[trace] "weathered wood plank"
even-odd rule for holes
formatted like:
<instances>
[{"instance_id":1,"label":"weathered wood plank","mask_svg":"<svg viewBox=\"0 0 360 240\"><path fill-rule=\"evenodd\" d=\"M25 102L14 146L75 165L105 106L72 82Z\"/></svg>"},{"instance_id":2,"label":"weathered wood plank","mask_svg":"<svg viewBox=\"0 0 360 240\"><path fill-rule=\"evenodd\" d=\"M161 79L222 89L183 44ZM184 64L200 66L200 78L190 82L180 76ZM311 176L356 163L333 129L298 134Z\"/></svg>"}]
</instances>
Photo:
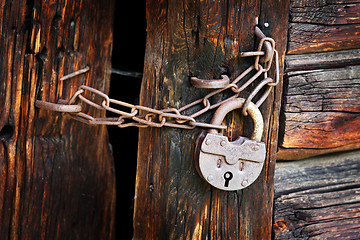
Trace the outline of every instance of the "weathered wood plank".
<instances>
[{"instance_id":1,"label":"weathered wood plank","mask_svg":"<svg viewBox=\"0 0 360 240\"><path fill-rule=\"evenodd\" d=\"M308 1L291 1L290 16L288 54L296 54L327 51L353 49L358 47L360 43L360 18L359 14L360 8L360 2L356 1L322 1L310 0Z\"/></svg>"},{"instance_id":2,"label":"weathered wood plank","mask_svg":"<svg viewBox=\"0 0 360 240\"><path fill-rule=\"evenodd\" d=\"M333 112L341 112L358 113L360 109L360 65L358 66L351 66L342 68L321 70L321 69L303 73L301 72L292 72L287 75L288 82L288 86L286 98L285 112Z\"/></svg>"},{"instance_id":3,"label":"weathered wood plank","mask_svg":"<svg viewBox=\"0 0 360 240\"><path fill-rule=\"evenodd\" d=\"M359 239L360 235L360 176L359 172L360 166L360 151L351 152L294 162L285 162L277 163L275 175L275 192L274 231L275 239Z\"/></svg>"},{"instance_id":4,"label":"weathered wood plank","mask_svg":"<svg viewBox=\"0 0 360 240\"><path fill-rule=\"evenodd\" d=\"M360 49L355 49L351 50L348 50L332 52L328 52L311 54L289 55L285 56L285 72L292 74L289 72L304 71L318 69L322 69L341 68L345 67L350 66L360 65ZM291 75L299 74L300 73L295 73Z\"/></svg>"},{"instance_id":5,"label":"weathered wood plank","mask_svg":"<svg viewBox=\"0 0 360 240\"><path fill-rule=\"evenodd\" d=\"M360 24L360 17L359 13L360 9L360 1L353 0L343 1L324 1L312 0L304 1L292 0L290 8L290 16L289 21L293 23L308 23L312 24L333 25Z\"/></svg>"},{"instance_id":6,"label":"weathered wood plank","mask_svg":"<svg viewBox=\"0 0 360 240\"><path fill-rule=\"evenodd\" d=\"M264 170L258 180L250 187L241 191L227 192L214 189L201 178L196 171L193 156L195 141L200 131L196 129L192 131L166 128L157 129L153 128L139 130L139 144L134 217L134 239L270 239L271 235L272 197L273 181L272 173L274 169L278 118L282 88L281 83L262 108L265 118L266 129L263 140L267 143L268 154ZM251 60L239 58L239 51L246 51L254 49L254 29L257 16L260 16L260 23L269 22L271 27L266 34L275 38L282 60L285 50L287 28L277 28L287 22L288 14L282 9L288 9L288 1L268 1L264 2L258 1L156 1L148 0L147 5L147 46L145 60L144 74L140 99L141 104L157 108L180 107L203 96L208 91L192 88L189 83L189 77L194 75L201 78L218 78L225 71L232 78L238 75L245 67L250 65ZM227 134L235 138L241 131L242 124L237 113L229 114L230 128ZM210 121L211 112L197 119L201 121Z\"/></svg>"},{"instance_id":7,"label":"weathered wood plank","mask_svg":"<svg viewBox=\"0 0 360 240\"><path fill-rule=\"evenodd\" d=\"M0 239L112 239L114 235L115 184L112 155L108 142L106 127L90 127L71 119L66 115L35 108L35 99L56 102L61 98L67 99L83 84L92 86L104 91L108 91L111 65L113 9L114 1L103 2L94 0L82 1L4 1L0 5L0 110ZM58 79L63 75L87 66L91 67L91 72L63 82Z\"/></svg>"},{"instance_id":8,"label":"weathered wood plank","mask_svg":"<svg viewBox=\"0 0 360 240\"><path fill-rule=\"evenodd\" d=\"M332 113L330 112L314 113L307 112L309 113L302 113L298 114L294 113L285 113L286 122L284 140L281 146L285 148L316 148L320 149L325 148L329 149L355 143L359 143L360 137L360 133L358 130L360 127L360 118L359 113L355 114L351 113Z\"/></svg>"},{"instance_id":9,"label":"weathered wood plank","mask_svg":"<svg viewBox=\"0 0 360 240\"><path fill-rule=\"evenodd\" d=\"M285 79L286 90L283 98L283 110L281 140L279 153L277 154L278 159L296 159L313 155L336 151L353 149L360 147L360 65L347 65L354 59L356 64L360 56L359 50L340 52L291 56L286 60L288 65L290 66ZM306 71L299 71L302 69Z\"/></svg>"}]
</instances>

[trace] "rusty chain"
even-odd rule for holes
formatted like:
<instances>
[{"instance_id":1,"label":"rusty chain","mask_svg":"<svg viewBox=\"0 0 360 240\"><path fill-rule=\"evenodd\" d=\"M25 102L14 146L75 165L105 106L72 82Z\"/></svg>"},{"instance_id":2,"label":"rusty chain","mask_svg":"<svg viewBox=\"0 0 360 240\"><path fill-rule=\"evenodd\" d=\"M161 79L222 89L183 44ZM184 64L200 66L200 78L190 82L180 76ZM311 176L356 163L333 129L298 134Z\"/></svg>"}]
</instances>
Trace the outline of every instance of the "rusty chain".
<instances>
[{"instance_id":1,"label":"rusty chain","mask_svg":"<svg viewBox=\"0 0 360 240\"><path fill-rule=\"evenodd\" d=\"M260 40L256 51L246 52L241 52L239 57L255 57L254 64L249 67L231 82L227 75L221 75L222 79L200 79L196 77L191 77L190 80L194 87L201 88L215 89L202 98L192 102L178 109L174 108L168 108L159 110L144 106L130 104L125 102L109 98L108 95L92 87L83 85L78 88L78 89L68 101L60 99L58 103L52 103L39 100L36 100L35 104L38 108L67 113L73 118L84 123L95 125L115 125L121 128L133 126L140 127L161 127L165 126L186 129L192 129L196 127L219 129L226 129L226 126L210 124L196 121L195 118L213 109L230 100L238 97L240 93L263 74L263 79L253 90L248 96L242 108L242 114L246 116L248 107L253 98L265 87L266 88L262 95L255 104L259 107L266 99L272 90L279 82L279 64L278 53L275 48L275 41L271 38L265 36L257 26L254 33ZM117 117L106 117L104 118L94 117L85 112L86 107L83 105L88 105L100 110L111 112L119 116ZM226 90L231 90L233 94L229 97L211 105L210 98ZM87 72L91 68L87 67L83 69L62 77L60 80L68 79ZM198 105L202 105L202 108L188 116L181 113L187 110L193 108ZM273 62L275 62L275 81L267 75L271 67ZM101 98L101 102L91 100L85 96L86 91ZM238 83L253 72L255 72L247 81L238 87ZM118 109L114 107L115 105L123 109L124 107L127 111Z\"/></svg>"}]
</instances>

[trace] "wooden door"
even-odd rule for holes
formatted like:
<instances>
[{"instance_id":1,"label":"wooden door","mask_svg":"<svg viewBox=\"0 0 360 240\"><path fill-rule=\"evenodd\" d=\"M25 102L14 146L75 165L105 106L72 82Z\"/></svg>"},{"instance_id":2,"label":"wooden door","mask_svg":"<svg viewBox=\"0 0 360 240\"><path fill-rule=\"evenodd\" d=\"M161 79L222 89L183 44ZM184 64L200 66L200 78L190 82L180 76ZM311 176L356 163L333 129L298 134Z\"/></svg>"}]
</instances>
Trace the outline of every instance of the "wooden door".
<instances>
[{"instance_id":1,"label":"wooden door","mask_svg":"<svg viewBox=\"0 0 360 240\"><path fill-rule=\"evenodd\" d=\"M13 1L1 0L0 5L0 114L0 239L110 239L114 238L115 204L115 179L112 156L105 126L89 126L71 119L68 115L36 108L35 101L40 100L56 103L60 99L68 99L83 84L97 88L105 92L109 91L109 82L111 66L112 34L112 25L114 1L39 1ZM88 66L91 70L87 73L66 81L58 80L64 75ZM97 116L104 116L104 112L92 111Z\"/></svg>"},{"instance_id":2,"label":"wooden door","mask_svg":"<svg viewBox=\"0 0 360 240\"><path fill-rule=\"evenodd\" d=\"M278 130L278 122L282 89L281 81L261 108L265 123L265 130L262 138L267 147L266 162L262 173L256 182L244 190L227 192L213 188L202 179L196 171L193 158L195 142L200 130L184 130L169 128L150 128L140 129L134 215L134 239L270 239L272 222L273 179ZM222 74L228 74L230 78L234 78L251 64L251 60L239 59L239 52L255 50L255 40L254 30L257 19L265 34L275 39L280 56L281 69L285 50L288 12L288 1L267 1L263 0L245 1L197 1L193 0L179 1L159 1L147 0L147 40L143 81L140 97L140 104L159 109L170 107L179 107L203 96L206 91L193 88L189 82L189 77L194 76L202 78L218 78ZM227 134L233 139L243 133L243 121L249 121L241 117L237 111L230 113L227 122L229 128ZM212 116L210 112L199 119L208 122Z\"/></svg>"}]
</instances>

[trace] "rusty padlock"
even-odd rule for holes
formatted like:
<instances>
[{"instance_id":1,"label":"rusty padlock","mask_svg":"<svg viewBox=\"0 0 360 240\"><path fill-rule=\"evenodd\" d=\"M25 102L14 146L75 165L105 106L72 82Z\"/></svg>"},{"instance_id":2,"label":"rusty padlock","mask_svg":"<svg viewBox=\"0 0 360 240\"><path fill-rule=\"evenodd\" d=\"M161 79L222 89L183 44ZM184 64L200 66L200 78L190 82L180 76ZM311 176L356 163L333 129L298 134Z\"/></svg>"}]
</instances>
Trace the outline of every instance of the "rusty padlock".
<instances>
[{"instance_id":1,"label":"rusty padlock","mask_svg":"<svg viewBox=\"0 0 360 240\"><path fill-rule=\"evenodd\" d=\"M228 191L239 190L247 187L255 181L261 173L266 155L266 150L265 145L261 140L264 125L261 112L255 104L250 103L247 112L252 117L254 124L253 132L251 138L241 137L230 143L227 137L219 134L216 129L210 129L205 135L204 133L199 136L195 152L195 164L200 175L211 185L219 189ZM233 110L241 108L246 100L241 98L236 98L224 103L217 109L210 124L220 125L224 119L227 113Z\"/></svg>"}]
</instances>

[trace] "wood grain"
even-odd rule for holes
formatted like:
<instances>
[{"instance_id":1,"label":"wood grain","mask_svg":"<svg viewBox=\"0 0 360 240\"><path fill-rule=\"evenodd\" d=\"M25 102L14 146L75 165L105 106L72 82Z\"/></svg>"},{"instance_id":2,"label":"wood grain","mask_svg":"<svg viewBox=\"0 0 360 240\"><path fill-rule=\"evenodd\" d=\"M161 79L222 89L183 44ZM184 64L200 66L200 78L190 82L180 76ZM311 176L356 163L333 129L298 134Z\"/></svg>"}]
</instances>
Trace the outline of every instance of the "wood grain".
<instances>
[{"instance_id":1,"label":"wood grain","mask_svg":"<svg viewBox=\"0 0 360 240\"><path fill-rule=\"evenodd\" d=\"M360 147L360 113L360 65L349 65L356 64L360 55L358 50L347 51L333 52L328 53L290 56L286 61L289 68L285 78L286 90L284 94L282 126L280 150L276 158L288 160L335 151L354 149Z\"/></svg>"},{"instance_id":2,"label":"wood grain","mask_svg":"<svg viewBox=\"0 0 360 240\"><path fill-rule=\"evenodd\" d=\"M359 193L360 189L359 185L360 177L359 171L360 165L360 151L351 152L315 158L308 160L292 162L284 162L277 165L275 176L275 199L274 222L274 239L358 239L360 236L360 214Z\"/></svg>"},{"instance_id":3,"label":"wood grain","mask_svg":"<svg viewBox=\"0 0 360 240\"><path fill-rule=\"evenodd\" d=\"M328 51L352 49L358 48L360 41L360 18L359 14L360 8L360 2L351 0L347 1L318 1L314 0L300 1L293 0L290 5L289 32L288 54L297 54Z\"/></svg>"},{"instance_id":4,"label":"wood grain","mask_svg":"<svg viewBox=\"0 0 360 240\"><path fill-rule=\"evenodd\" d=\"M68 99L82 83L106 92L109 88L109 73L111 68L113 1L102 3L98 1L5 1L0 3L0 50L0 77L1 81L0 94L0 141L0 239L113 239L114 232L115 183L112 156L105 127L91 127L75 121L63 114L37 109L34 104L36 99L52 102L56 102L61 98ZM87 64L91 67L90 73L62 82L58 80L62 76L85 67ZM98 116L104 115L90 110Z\"/></svg>"},{"instance_id":5,"label":"wood grain","mask_svg":"<svg viewBox=\"0 0 360 240\"><path fill-rule=\"evenodd\" d=\"M196 172L193 156L195 141L200 131L163 128L140 129L134 216L134 239L270 239L271 235L273 168L274 170L278 119L282 89L280 84L263 107L266 128L263 139L267 144L268 155L265 168L258 180L250 187L241 191L225 192L212 188ZM208 91L192 88L189 82L189 76L195 76L202 78L218 78L224 73L234 77L251 64L251 60L239 58L239 51L254 50L254 37L255 17L260 15L260 22L268 21L271 25L266 34L275 38L282 59L285 50L286 36L286 28L274 27L287 22L287 14L283 9L287 9L287 1L276 2L272 1L261 4L260 1L156 1L148 0L147 5L147 42L143 82L140 97L140 103L154 108L180 107L203 96ZM227 135L233 138L241 134L242 124L238 112L229 114ZM211 112L197 119L209 123Z\"/></svg>"}]
</instances>

